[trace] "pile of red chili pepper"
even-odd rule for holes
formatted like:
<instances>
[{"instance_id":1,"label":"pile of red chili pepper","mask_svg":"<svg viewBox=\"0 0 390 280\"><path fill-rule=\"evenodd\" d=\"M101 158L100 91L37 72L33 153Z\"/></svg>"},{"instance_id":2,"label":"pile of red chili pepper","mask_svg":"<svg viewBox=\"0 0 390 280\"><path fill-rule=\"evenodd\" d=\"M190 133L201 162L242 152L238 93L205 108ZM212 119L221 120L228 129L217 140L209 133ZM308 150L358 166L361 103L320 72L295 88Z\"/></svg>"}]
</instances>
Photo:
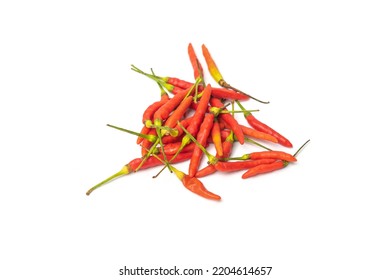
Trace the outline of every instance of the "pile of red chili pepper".
<instances>
[{"instance_id":1,"label":"pile of red chili pepper","mask_svg":"<svg viewBox=\"0 0 390 280\"><path fill-rule=\"evenodd\" d=\"M88 190L87 195L104 184L118 177L156 166L162 166L162 170L153 177L157 177L166 167L173 172L188 190L207 199L220 200L220 196L209 191L199 179L217 172L221 173L243 171L242 175L243 179L279 170L297 161L296 156L309 140L299 148L295 155L279 150L273 150L258 141L278 144L288 148L292 148L291 142L284 136L266 124L257 119L251 112L259 110L247 110L242 103L247 100L252 99L262 103L268 104L232 86L225 81L206 46L202 44L202 53L210 74L219 85L215 87L205 83L202 66L191 43L188 46L188 54L194 73L194 81L192 82L173 77L165 77L157 76L151 68L151 73L147 73L132 65L132 70L154 80L160 88L161 98L147 107L142 117L143 128L140 132L136 132L109 124L108 126L137 136L136 142L141 148L141 156L134 159L124 166L120 171ZM242 145L247 142L260 146L263 150L245 154L239 157L230 157L233 145L237 142ZM173 164L189 160L188 173L178 170ZM235 116L242 113L246 120L245 124L240 124ZM208 159L207 166L200 168L201 161L205 155ZM206 148L212 144L215 148L215 155L211 154ZM241 110L234 110L234 103ZM227 110L228 106L232 106L232 110Z\"/></svg>"}]
</instances>

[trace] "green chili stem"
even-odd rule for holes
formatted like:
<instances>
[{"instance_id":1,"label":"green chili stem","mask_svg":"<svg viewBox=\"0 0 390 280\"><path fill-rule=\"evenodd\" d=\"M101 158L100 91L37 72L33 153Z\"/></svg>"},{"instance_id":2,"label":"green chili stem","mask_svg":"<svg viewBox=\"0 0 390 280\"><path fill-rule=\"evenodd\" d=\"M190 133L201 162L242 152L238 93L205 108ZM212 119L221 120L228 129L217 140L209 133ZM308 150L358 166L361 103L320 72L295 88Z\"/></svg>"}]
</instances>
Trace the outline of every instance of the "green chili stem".
<instances>
[{"instance_id":1,"label":"green chili stem","mask_svg":"<svg viewBox=\"0 0 390 280\"><path fill-rule=\"evenodd\" d=\"M293 155L295 157L299 154L304 147L310 142L310 139L308 140L302 145L301 146ZM291 162L284 161L283 163L285 167Z\"/></svg>"},{"instance_id":2,"label":"green chili stem","mask_svg":"<svg viewBox=\"0 0 390 280\"><path fill-rule=\"evenodd\" d=\"M247 137L243 138L248 142L254 144L263 148L270 151L273 150L255 141L254 140Z\"/></svg>"},{"instance_id":3,"label":"green chili stem","mask_svg":"<svg viewBox=\"0 0 390 280\"><path fill-rule=\"evenodd\" d=\"M136 132L126 129L116 126L109 124L106 125L110 127L121 131L129 133L133 135L141 137L149 141L150 142L154 143L157 139L157 137L153 135L149 135Z\"/></svg>"},{"instance_id":4,"label":"green chili stem","mask_svg":"<svg viewBox=\"0 0 390 280\"><path fill-rule=\"evenodd\" d=\"M104 180L88 190L86 193L86 195L90 195L93 191L110 181L121 176L126 175L130 173L129 168L128 170L127 165L125 165L121 170Z\"/></svg>"}]
</instances>

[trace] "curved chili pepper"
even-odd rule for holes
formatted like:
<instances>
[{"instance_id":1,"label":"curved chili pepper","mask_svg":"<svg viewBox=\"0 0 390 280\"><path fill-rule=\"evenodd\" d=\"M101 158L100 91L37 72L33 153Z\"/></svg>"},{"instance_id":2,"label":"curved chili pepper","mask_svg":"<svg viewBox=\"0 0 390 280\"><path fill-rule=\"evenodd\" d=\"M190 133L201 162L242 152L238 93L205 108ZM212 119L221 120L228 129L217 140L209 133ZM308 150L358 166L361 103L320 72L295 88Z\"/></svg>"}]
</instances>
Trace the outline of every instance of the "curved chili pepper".
<instances>
[{"instance_id":1,"label":"curved chili pepper","mask_svg":"<svg viewBox=\"0 0 390 280\"><path fill-rule=\"evenodd\" d=\"M221 200L220 196L211 192L207 190L203 184L199 179L195 177L191 177L187 175L183 177L182 181L184 186L189 190L205 198L215 200Z\"/></svg>"},{"instance_id":2,"label":"curved chili pepper","mask_svg":"<svg viewBox=\"0 0 390 280\"><path fill-rule=\"evenodd\" d=\"M143 114L142 121L144 124L146 126L150 128L153 126L153 116L157 110L161 108L163 105L169 101L169 99L162 99L164 100L157 101L148 106L146 110L145 110Z\"/></svg>"},{"instance_id":3,"label":"curved chili pepper","mask_svg":"<svg viewBox=\"0 0 390 280\"><path fill-rule=\"evenodd\" d=\"M172 166L171 167L172 169L175 174L187 189L194 193L199 195L205 198L215 200L221 200L220 196L211 192L207 190L201 181L195 177L191 177L188 175Z\"/></svg>"},{"instance_id":4,"label":"curved chili pepper","mask_svg":"<svg viewBox=\"0 0 390 280\"><path fill-rule=\"evenodd\" d=\"M277 139L279 144L283 145L283 146L291 148L292 146L291 142L285 137L276 131L274 129L263 123L254 117L250 112L246 111L245 113L244 111L244 116L249 124L255 129L262 132L269 134L273 136ZM238 104L241 109L245 111L245 109L239 101L235 102Z\"/></svg>"},{"instance_id":5,"label":"curved chili pepper","mask_svg":"<svg viewBox=\"0 0 390 280\"><path fill-rule=\"evenodd\" d=\"M281 169L285 167L285 165L283 161L276 161L276 162L265 164L261 164L256 166L249 169L243 174L242 175L242 179L246 179L253 176L261 174L267 173Z\"/></svg>"},{"instance_id":6,"label":"curved chili pepper","mask_svg":"<svg viewBox=\"0 0 390 280\"><path fill-rule=\"evenodd\" d=\"M194 71L194 78L196 79L201 78L203 82L203 70L202 66L199 61L196 55L192 45L193 44L189 43L188 48L188 53L192 67Z\"/></svg>"},{"instance_id":7,"label":"curved chili pepper","mask_svg":"<svg viewBox=\"0 0 390 280\"><path fill-rule=\"evenodd\" d=\"M206 114L203 121L201 126L197 135L197 140L202 147L206 146L207 140L213 126L214 115L210 114ZM201 149L197 146L196 146L193 152L193 156L191 158L189 166L189 171L188 175L191 177L194 177L198 169L201 160L203 156L203 153Z\"/></svg>"}]
</instances>

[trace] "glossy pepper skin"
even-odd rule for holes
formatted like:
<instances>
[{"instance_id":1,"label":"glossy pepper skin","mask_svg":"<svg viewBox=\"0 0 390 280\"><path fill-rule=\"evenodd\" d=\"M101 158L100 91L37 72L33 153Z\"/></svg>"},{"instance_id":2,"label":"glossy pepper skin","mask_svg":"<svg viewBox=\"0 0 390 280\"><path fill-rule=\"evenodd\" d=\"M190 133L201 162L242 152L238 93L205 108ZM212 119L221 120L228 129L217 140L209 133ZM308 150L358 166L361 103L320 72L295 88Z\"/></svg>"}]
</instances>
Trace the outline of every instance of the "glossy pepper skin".
<instances>
[{"instance_id":1,"label":"glossy pepper skin","mask_svg":"<svg viewBox=\"0 0 390 280\"><path fill-rule=\"evenodd\" d=\"M242 175L242 179L246 179L257 175L272 172L283 168L286 166L284 162L282 161L275 161L277 162L266 164L261 164L257 166L253 167L249 169Z\"/></svg>"},{"instance_id":2,"label":"glossy pepper skin","mask_svg":"<svg viewBox=\"0 0 390 280\"><path fill-rule=\"evenodd\" d=\"M214 116L211 114L206 114L206 116L205 116L202 124L197 135L197 141L204 147L206 146L207 142L207 140L211 132L213 126ZM201 149L197 146L194 148L193 155L190 160L189 169L189 173L188 175L193 178L198 170L198 168L201 160L203 156L203 153Z\"/></svg>"},{"instance_id":3,"label":"glossy pepper skin","mask_svg":"<svg viewBox=\"0 0 390 280\"><path fill-rule=\"evenodd\" d=\"M215 200L221 200L220 196L211 192L207 190L203 184L199 179L195 177L191 177L187 175L183 178L182 182L185 187L192 192L193 192L205 198Z\"/></svg>"},{"instance_id":4,"label":"glossy pepper skin","mask_svg":"<svg viewBox=\"0 0 390 280\"><path fill-rule=\"evenodd\" d=\"M221 200L220 196L211 192L207 190L203 184L199 179L195 177L191 177L183 172L172 166L171 165L172 170L185 187L192 192L205 198L215 200Z\"/></svg>"},{"instance_id":5,"label":"glossy pepper skin","mask_svg":"<svg viewBox=\"0 0 390 280\"><path fill-rule=\"evenodd\" d=\"M257 166L261 164L267 164L272 163L276 161L275 159L260 159L258 160L239 161L231 162L226 162L220 161L216 164L215 165L216 170L223 172L233 172L248 169Z\"/></svg>"}]
</instances>

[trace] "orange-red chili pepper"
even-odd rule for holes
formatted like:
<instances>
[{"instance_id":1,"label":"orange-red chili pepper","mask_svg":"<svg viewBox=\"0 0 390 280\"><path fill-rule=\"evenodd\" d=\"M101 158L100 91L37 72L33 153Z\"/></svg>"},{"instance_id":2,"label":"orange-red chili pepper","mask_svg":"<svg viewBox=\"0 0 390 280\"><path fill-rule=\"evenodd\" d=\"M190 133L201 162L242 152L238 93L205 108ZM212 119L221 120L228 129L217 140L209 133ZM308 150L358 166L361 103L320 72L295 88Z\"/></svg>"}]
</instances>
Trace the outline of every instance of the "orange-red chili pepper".
<instances>
[{"instance_id":1,"label":"orange-red chili pepper","mask_svg":"<svg viewBox=\"0 0 390 280\"><path fill-rule=\"evenodd\" d=\"M235 118L230 114L229 113L225 113L223 114L219 114L219 117L227 123L233 131L237 139L240 144L244 144L245 138L242 129ZM212 106L220 108L224 108L224 104L218 99L216 98L212 98L211 97L210 102Z\"/></svg>"},{"instance_id":2,"label":"orange-red chili pepper","mask_svg":"<svg viewBox=\"0 0 390 280\"><path fill-rule=\"evenodd\" d=\"M234 158L230 158L230 159L243 160L252 159L250 160L265 159L276 159L285 161L290 162L294 162L298 160L292 155L288 153L282 151L268 150L270 151L251 152L253 153L244 154L243 156Z\"/></svg>"},{"instance_id":3,"label":"orange-red chili pepper","mask_svg":"<svg viewBox=\"0 0 390 280\"><path fill-rule=\"evenodd\" d=\"M215 167L217 171L226 172L231 172L238 171L251 168L257 166L261 164L267 164L272 163L276 161L276 159L258 159L258 160L238 161L230 161L226 162L222 161L218 161L215 165Z\"/></svg>"},{"instance_id":4,"label":"orange-red chili pepper","mask_svg":"<svg viewBox=\"0 0 390 280\"><path fill-rule=\"evenodd\" d=\"M202 66L199 61L196 55L192 45L193 44L189 43L188 48L188 53L192 67L194 71L194 78L196 79L201 78L203 81L203 70Z\"/></svg>"},{"instance_id":5,"label":"orange-red chili pepper","mask_svg":"<svg viewBox=\"0 0 390 280\"><path fill-rule=\"evenodd\" d=\"M196 138L200 145L204 146L205 147L207 143L207 139L210 133L213 126L214 115L210 114L206 114L200 128ZM201 160L203 156L203 153L201 149L197 146L196 146L193 152L193 156L191 158L189 166L189 171L188 175L191 177L194 177L198 169Z\"/></svg>"},{"instance_id":6,"label":"orange-red chili pepper","mask_svg":"<svg viewBox=\"0 0 390 280\"><path fill-rule=\"evenodd\" d=\"M248 96L238 92L224 88L216 88L212 87L211 91L211 95L214 97L222 99L237 100L239 100L244 101L249 99L249 97Z\"/></svg>"},{"instance_id":7,"label":"orange-red chili pepper","mask_svg":"<svg viewBox=\"0 0 390 280\"><path fill-rule=\"evenodd\" d=\"M217 200L221 200L220 196L211 192L207 190L201 181L195 177L191 177L188 175L172 166L171 168L175 174L187 189L196 194L208 199Z\"/></svg>"},{"instance_id":8,"label":"orange-red chili pepper","mask_svg":"<svg viewBox=\"0 0 390 280\"><path fill-rule=\"evenodd\" d=\"M278 143L278 140L273 136L267 133L259 131L243 125L240 125L244 134L245 135L256 139L268 141L275 143Z\"/></svg>"},{"instance_id":9,"label":"orange-red chili pepper","mask_svg":"<svg viewBox=\"0 0 390 280\"><path fill-rule=\"evenodd\" d=\"M276 162L265 164L261 164L256 166L249 169L243 174L242 175L242 179L246 179L253 176L261 174L267 173L281 169L285 167L285 163L282 161L276 161Z\"/></svg>"},{"instance_id":10,"label":"orange-red chili pepper","mask_svg":"<svg viewBox=\"0 0 390 280\"><path fill-rule=\"evenodd\" d=\"M190 133L192 135L196 135L198 132L200 126L206 113L206 112L211 95L211 85L210 87L209 83L203 91L202 96L199 101L197 107L196 111L194 112L192 120L187 129Z\"/></svg>"},{"instance_id":11,"label":"orange-red chili pepper","mask_svg":"<svg viewBox=\"0 0 390 280\"><path fill-rule=\"evenodd\" d=\"M194 85L193 84L193 83L177 78L171 77L165 77L161 79L166 82L166 83L176 87L178 87L182 89L187 89Z\"/></svg>"},{"instance_id":12,"label":"orange-red chili pepper","mask_svg":"<svg viewBox=\"0 0 390 280\"><path fill-rule=\"evenodd\" d=\"M290 141L285 137L272 128L255 118L250 112L246 111L244 114L244 116L249 124L255 129L262 132L269 134L275 137L278 141L278 143L286 147L292 147L292 145ZM242 110L245 110L244 106L239 102L236 102Z\"/></svg>"},{"instance_id":13,"label":"orange-red chili pepper","mask_svg":"<svg viewBox=\"0 0 390 280\"><path fill-rule=\"evenodd\" d=\"M209 51L207 47L203 44L202 45L202 52L204 57L210 73L213 78L216 82L222 86L220 81L224 81L223 77L218 68Z\"/></svg>"}]
</instances>

